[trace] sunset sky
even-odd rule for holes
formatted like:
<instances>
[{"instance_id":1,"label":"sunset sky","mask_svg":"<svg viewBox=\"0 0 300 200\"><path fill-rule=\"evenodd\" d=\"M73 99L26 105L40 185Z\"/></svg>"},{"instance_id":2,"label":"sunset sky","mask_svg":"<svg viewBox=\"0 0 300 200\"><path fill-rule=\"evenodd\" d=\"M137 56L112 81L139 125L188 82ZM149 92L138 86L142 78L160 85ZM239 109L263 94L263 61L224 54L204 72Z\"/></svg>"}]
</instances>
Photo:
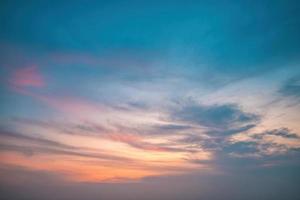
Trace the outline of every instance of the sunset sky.
<instances>
[{"instance_id":1,"label":"sunset sky","mask_svg":"<svg viewBox=\"0 0 300 200\"><path fill-rule=\"evenodd\" d=\"M157 1L20 1L8 0L0 2L0 192L0 199L37 199L136 200L186 200L283 199L294 200L300 195L300 2L291 0Z\"/></svg>"}]
</instances>

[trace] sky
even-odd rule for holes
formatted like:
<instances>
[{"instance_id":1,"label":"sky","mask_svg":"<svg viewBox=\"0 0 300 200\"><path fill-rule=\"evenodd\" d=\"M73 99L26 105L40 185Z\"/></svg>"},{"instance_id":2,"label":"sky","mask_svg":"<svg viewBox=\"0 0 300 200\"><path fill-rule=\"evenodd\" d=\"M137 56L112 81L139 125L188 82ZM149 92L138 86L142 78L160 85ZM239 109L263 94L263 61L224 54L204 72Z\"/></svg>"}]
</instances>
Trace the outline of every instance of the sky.
<instances>
[{"instance_id":1,"label":"sky","mask_svg":"<svg viewBox=\"0 0 300 200\"><path fill-rule=\"evenodd\" d=\"M151 1L63 1L19 1L12 0L0 2L0 199L31 200L45 199L130 200L185 200L292 199L299 198L300 167L300 2L291 0Z\"/></svg>"}]
</instances>

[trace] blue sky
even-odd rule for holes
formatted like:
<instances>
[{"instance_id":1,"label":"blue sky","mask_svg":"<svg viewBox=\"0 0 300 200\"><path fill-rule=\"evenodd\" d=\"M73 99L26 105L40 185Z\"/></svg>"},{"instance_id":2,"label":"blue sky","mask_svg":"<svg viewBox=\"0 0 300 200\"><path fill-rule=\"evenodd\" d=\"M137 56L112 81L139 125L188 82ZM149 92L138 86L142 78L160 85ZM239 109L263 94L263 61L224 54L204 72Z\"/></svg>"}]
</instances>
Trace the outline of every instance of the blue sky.
<instances>
[{"instance_id":1,"label":"blue sky","mask_svg":"<svg viewBox=\"0 0 300 200\"><path fill-rule=\"evenodd\" d=\"M19 199L23 196L29 199L52 199L48 191L57 191L57 199L74 198L73 194L80 199L153 199L220 199L296 199L299 194L297 187L300 182L299 169L300 127L300 69L299 64L300 42L300 19L299 12L300 4L296 1L247 1L229 0L225 1L59 1L3 1L0 5L0 100L1 104L0 113L0 190L7 199Z\"/></svg>"}]
</instances>

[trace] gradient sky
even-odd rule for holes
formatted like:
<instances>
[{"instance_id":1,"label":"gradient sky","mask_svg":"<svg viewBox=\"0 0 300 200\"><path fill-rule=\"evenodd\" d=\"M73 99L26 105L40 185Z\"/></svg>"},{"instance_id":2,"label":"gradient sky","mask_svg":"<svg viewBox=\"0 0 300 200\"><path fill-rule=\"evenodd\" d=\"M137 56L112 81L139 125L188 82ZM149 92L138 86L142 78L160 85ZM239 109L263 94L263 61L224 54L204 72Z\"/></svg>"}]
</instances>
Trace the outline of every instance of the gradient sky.
<instances>
[{"instance_id":1,"label":"gradient sky","mask_svg":"<svg viewBox=\"0 0 300 200\"><path fill-rule=\"evenodd\" d=\"M300 195L300 36L300 3L292 0L281 0L163 1L10 1L0 2L0 189L1 199L33 199L142 200L162 199L170 200L273 199L297 199Z\"/></svg>"}]
</instances>

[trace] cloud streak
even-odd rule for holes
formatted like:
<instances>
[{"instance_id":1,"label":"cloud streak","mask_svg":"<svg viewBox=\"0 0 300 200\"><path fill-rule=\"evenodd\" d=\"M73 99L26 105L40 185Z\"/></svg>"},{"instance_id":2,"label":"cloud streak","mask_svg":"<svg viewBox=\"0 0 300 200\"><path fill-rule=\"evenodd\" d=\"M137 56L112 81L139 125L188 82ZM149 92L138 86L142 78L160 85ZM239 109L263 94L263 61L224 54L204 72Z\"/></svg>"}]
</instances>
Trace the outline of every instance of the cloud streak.
<instances>
[{"instance_id":1,"label":"cloud streak","mask_svg":"<svg viewBox=\"0 0 300 200\"><path fill-rule=\"evenodd\" d=\"M299 98L300 96L300 76L294 76L286 81L281 87L278 91L283 97L288 97Z\"/></svg>"},{"instance_id":2,"label":"cloud streak","mask_svg":"<svg viewBox=\"0 0 300 200\"><path fill-rule=\"evenodd\" d=\"M224 129L228 129L232 127L238 127L245 124L258 121L260 116L251 113L247 113L239 109L237 105L232 104L216 105L211 105L207 106L198 104L190 103L192 104L185 105L180 108L174 113L172 113L175 119L186 122L198 125L209 128Z\"/></svg>"},{"instance_id":3,"label":"cloud streak","mask_svg":"<svg viewBox=\"0 0 300 200\"><path fill-rule=\"evenodd\" d=\"M118 156L109 155L106 153L100 153L98 149L78 147L62 143L43 138L35 137L1 129L0 132L0 136L3 137L13 138L17 140L27 142L24 146L5 144L1 144L1 150L16 151L22 153L26 155L32 155L42 153L58 155L64 155L77 156L94 158L103 159L121 160L126 160L128 159ZM31 146L30 143L33 143L39 146Z\"/></svg>"}]
</instances>

